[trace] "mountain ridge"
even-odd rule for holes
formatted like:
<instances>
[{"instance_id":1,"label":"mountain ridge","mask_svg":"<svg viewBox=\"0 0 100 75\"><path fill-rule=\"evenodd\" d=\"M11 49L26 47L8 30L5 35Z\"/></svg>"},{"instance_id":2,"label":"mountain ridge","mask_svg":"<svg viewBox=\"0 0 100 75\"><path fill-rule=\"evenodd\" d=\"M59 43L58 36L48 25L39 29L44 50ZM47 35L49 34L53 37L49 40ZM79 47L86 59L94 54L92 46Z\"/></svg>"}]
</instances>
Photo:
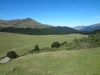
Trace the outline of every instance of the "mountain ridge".
<instances>
[{"instance_id":1,"label":"mountain ridge","mask_svg":"<svg viewBox=\"0 0 100 75\"><path fill-rule=\"evenodd\" d=\"M67 34L72 33L76 33L80 32L70 27L65 26L67 27L63 26L54 26L40 23L36 21L31 19L32 18L27 18L25 19L21 19L7 20L8 21L4 20L0 20L0 32L4 32L15 33L25 34L32 35L48 35L53 34L51 35L56 34Z\"/></svg>"},{"instance_id":2,"label":"mountain ridge","mask_svg":"<svg viewBox=\"0 0 100 75\"><path fill-rule=\"evenodd\" d=\"M91 32L97 30L99 30L100 28L100 23L95 23L97 24L93 24L88 26L77 26L73 28L80 31L86 31Z\"/></svg>"},{"instance_id":3,"label":"mountain ridge","mask_svg":"<svg viewBox=\"0 0 100 75\"><path fill-rule=\"evenodd\" d=\"M79 30L85 27L84 25L79 25L81 26L75 26L74 29Z\"/></svg>"},{"instance_id":4,"label":"mountain ridge","mask_svg":"<svg viewBox=\"0 0 100 75\"><path fill-rule=\"evenodd\" d=\"M30 18L25 18L27 19L16 19L8 20L4 20L0 19L0 27L8 27L21 28L43 28L52 27L52 25L44 24L38 22Z\"/></svg>"},{"instance_id":5,"label":"mountain ridge","mask_svg":"<svg viewBox=\"0 0 100 75\"><path fill-rule=\"evenodd\" d=\"M97 30L99 30L100 28L100 23L98 23L88 26L83 27L80 31L87 31L91 32Z\"/></svg>"}]
</instances>

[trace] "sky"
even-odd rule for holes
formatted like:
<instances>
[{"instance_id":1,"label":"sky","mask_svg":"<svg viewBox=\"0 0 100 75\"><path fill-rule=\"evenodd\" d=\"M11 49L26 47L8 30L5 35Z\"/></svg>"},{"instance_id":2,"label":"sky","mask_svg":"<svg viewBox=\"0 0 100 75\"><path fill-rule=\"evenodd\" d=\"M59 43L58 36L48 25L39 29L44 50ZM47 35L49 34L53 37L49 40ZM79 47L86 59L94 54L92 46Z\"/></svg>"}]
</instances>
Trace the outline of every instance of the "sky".
<instances>
[{"instance_id":1,"label":"sky","mask_svg":"<svg viewBox=\"0 0 100 75\"><path fill-rule=\"evenodd\" d=\"M86 26L98 23L100 23L100 0L0 0L0 19L9 20L15 19L19 19L32 18L32 19L44 24L47 24L55 26L66 26L70 27L79 26L83 25Z\"/></svg>"}]
</instances>

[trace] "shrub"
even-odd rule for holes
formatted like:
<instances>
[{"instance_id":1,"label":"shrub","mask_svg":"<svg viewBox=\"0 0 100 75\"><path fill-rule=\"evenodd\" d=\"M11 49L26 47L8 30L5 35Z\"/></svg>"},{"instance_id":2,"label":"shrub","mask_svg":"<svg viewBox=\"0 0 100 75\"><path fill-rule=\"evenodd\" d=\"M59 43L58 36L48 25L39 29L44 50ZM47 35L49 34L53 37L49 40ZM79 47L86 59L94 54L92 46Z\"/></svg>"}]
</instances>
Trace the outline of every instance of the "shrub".
<instances>
[{"instance_id":1,"label":"shrub","mask_svg":"<svg viewBox=\"0 0 100 75\"><path fill-rule=\"evenodd\" d=\"M49 47L45 47L39 50L42 52L46 52L54 50L53 49Z\"/></svg>"},{"instance_id":2,"label":"shrub","mask_svg":"<svg viewBox=\"0 0 100 75\"><path fill-rule=\"evenodd\" d=\"M57 47L55 48L60 47L60 43L58 42L53 42L53 44L51 44L51 45L52 48Z\"/></svg>"},{"instance_id":3,"label":"shrub","mask_svg":"<svg viewBox=\"0 0 100 75\"><path fill-rule=\"evenodd\" d=\"M28 50L30 51L28 51L23 55L33 54L33 50Z\"/></svg>"},{"instance_id":4,"label":"shrub","mask_svg":"<svg viewBox=\"0 0 100 75\"><path fill-rule=\"evenodd\" d=\"M36 52L40 50L38 46L39 45L35 45L34 51Z\"/></svg>"},{"instance_id":5,"label":"shrub","mask_svg":"<svg viewBox=\"0 0 100 75\"><path fill-rule=\"evenodd\" d=\"M77 43L78 41L77 37L76 39L75 37L74 42Z\"/></svg>"},{"instance_id":6,"label":"shrub","mask_svg":"<svg viewBox=\"0 0 100 75\"><path fill-rule=\"evenodd\" d=\"M61 46L67 44L66 40L65 42L63 42L62 41Z\"/></svg>"},{"instance_id":7,"label":"shrub","mask_svg":"<svg viewBox=\"0 0 100 75\"><path fill-rule=\"evenodd\" d=\"M19 57L18 56L15 51L9 51L11 52L7 52L6 56L12 59Z\"/></svg>"}]
</instances>

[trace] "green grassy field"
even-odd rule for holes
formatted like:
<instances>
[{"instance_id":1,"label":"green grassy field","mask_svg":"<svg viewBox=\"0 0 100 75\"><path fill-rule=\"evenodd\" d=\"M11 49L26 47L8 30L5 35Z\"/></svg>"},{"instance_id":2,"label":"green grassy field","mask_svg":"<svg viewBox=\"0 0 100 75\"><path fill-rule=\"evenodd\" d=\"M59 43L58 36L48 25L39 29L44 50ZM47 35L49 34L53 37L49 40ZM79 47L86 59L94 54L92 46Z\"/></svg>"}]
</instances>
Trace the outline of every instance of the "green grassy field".
<instances>
[{"instance_id":1,"label":"green grassy field","mask_svg":"<svg viewBox=\"0 0 100 75\"><path fill-rule=\"evenodd\" d=\"M100 75L100 48L95 48L93 49L77 50L65 51L65 50L53 52L47 52L35 54L32 54L20 57L16 59L12 60L12 61L5 64L0 64L0 75Z\"/></svg>"},{"instance_id":2,"label":"green grassy field","mask_svg":"<svg viewBox=\"0 0 100 75\"><path fill-rule=\"evenodd\" d=\"M70 50L64 51L66 50L60 50L53 52L48 52L38 53L22 56L18 58L4 64L0 64L0 75L100 75L100 47L98 48L87 49L81 50ZM88 36L86 35L77 34L59 35L24 35L20 34L4 33L0 32L0 57L5 56L7 52L12 50L17 52L19 56L20 55L24 54L27 51L32 50L36 44L38 44L40 48L46 47L50 47L51 43L53 43L55 41L61 42L60 43L65 41L70 42L75 38L80 38Z\"/></svg>"},{"instance_id":3,"label":"green grassy field","mask_svg":"<svg viewBox=\"0 0 100 75\"><path fill-rule=\"evenodd\" d=\"M60 43L65 41L69 42L73 40L75 38L81 38L87 35L75 34L61 35L24 35L20 34L6 33L0 32L0 57L4 56L9 51L13 51L11 50L15 51L20 55L21 55L30 50L34 49L34 47L37 43L39 47L42 48L46 47L50 47L52 43L56 41L60 42Z\"/></svg>"}]
</instances>

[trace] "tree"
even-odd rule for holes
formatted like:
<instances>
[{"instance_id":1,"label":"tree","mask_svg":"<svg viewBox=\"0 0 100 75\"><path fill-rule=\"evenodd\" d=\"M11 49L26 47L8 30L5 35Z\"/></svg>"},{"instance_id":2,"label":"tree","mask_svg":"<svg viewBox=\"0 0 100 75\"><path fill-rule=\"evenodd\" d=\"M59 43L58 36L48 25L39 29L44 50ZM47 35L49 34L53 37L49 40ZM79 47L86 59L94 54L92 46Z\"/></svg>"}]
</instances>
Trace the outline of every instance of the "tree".
<instances>
[{"instance_id":1,"label":"tree","mask_svg":"<svg viewBox=\"0 0 100 75\"><path fill-rule=\"evenodd\" d=\"M62 41L61 46L67 44L66 40L65 42L63 42Z\"/></svg>"},{"instance_id":2,"label":"tree","mask_svg":"<svg viewBox=\"0 0 100 75\"><path fill-rule=\"evenodd\" d=\"M53 42L53 44L51 44L51 45L52 48L57 47L55 48L60 47L60 43L58 42Z\"/></svg>"},{"instance_id":3,"label":"tree","mask_svg":"<svg viewBox=\"0 0 100 75\"><path fill-rule=\"evenodd\" d=\"M9 51L11 52L7 52L6 56L12 59L19 57L18 56L15 51Z\"/></svg>"},{"instance_id":4,"label":"tree","mask_svg":"<svg viewBox=\"0 0 100 75\"><path fill-rule=\"evenodd\" d=\"M34 51L36 52L40 50L38 46L39 45L35 45Z\"/></svg>"}]
</instances>

